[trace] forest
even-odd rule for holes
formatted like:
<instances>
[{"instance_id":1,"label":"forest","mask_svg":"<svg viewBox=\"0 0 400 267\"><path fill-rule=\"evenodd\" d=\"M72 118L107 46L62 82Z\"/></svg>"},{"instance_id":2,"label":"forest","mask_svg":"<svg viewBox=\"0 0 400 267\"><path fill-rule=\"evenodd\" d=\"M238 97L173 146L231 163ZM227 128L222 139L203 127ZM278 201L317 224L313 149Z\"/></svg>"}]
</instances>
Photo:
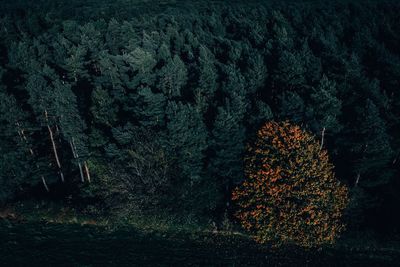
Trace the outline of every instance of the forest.
<instances>
[{"instance_id":1,"label":"forest","mask_svg":"<svg viewBox=\"0 0 400 267\"><path fill-rule=\"evenodd\" d=\"M0 205L32 200L57 201L91 216L109 216L123 220L134 214L153 214L164 213L213 222L218 229L226 220L235 223L231 193L244 179L244 159L248 145L254 141L258 129L268 121L285 121L298 125L314 137L328 153L338 180L348 188L349 202L343 216L347 231L370 231L384 235L397 234L400 229L400 41L400 3L395 1L232 1L161 1L154 4L149 1L22 1L0 1Z\"/></svg>"}]
</instances>

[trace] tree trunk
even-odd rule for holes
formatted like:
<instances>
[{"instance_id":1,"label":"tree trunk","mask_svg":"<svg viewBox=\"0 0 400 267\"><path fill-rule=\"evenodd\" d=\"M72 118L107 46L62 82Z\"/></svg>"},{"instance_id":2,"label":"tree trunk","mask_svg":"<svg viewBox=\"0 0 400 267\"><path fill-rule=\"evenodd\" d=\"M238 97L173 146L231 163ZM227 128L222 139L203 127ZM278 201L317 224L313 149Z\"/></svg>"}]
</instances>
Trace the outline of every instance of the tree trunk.
<instances>
[{"instance_id":1,"label":"tree trunk","mask_svg":"<svg viewBox=\"0 0 400 267\"><path fill-rule=\"evenodd\" d=\"M326 129L324 126L321 133L322 134L321 141L320 150L322 150L324 143L324 138Z\"/></svg>"},{"instance_id":2,"label":"tree trunk","mask_svg":"<svg viewBox=\"0 0 400 267\"><path fill-rule=\"evenodd\" d=\"M360 177L360 175L358 172L355 184L355 186L358 186L359 181Z\"/></svg>"},{"instance_id":3,"label":"tree trunk","mask_svg":"<svg viewBox=\"0 0 400 267\"><path fill-rule=\"evenodd\" d=\"M61 169L61 165L59 159L56 146L54 139L53 132L48 122L48 114L46 109L45 111L45 118L47 122L47 126L49 133L52 144L53 151L54 153L58 168Z\"/></svg>"},{"instance_id":4,"label":"tree trunk","mask_svg":"<svg viewBox=\"0 0 400 267\"><path fill-rule=\"evenodd\" d=\"M42 182L47 192L49 192L50 191L45 180L44 176L43 175L41 176Z\"/></svg>"},{"instance_id":5,"label":"tree trunk","mask_svg":"<svg viewBox=\"0 0 400 267\"><path fill-rule=\"evenodd\" d=\"M84 178L83 173L82 166L80 162L78 162L79 172L80 170L81 181L84 182Z\"/></svg>"},{"instance_id":6,"label":"tree trunk","mask_svg":"<svg viewBox=\"0 0 400 267\"><path fill-rule=\"evenodd\" d=\"M62 171L60 169L60 173L59 171L61 180L64 184L65 181L64 176Z\"/></svg>"},{"instance_id":7,"label":"tree trunk","mask_svg":"<svg viewBox=\"0 0 400 267\"><path fill-rule=\"evenodd\" d=\"M61 168L61 166L58 155L56 146L54 140L53 133L50 126L48 124L47 126L49 133L52 144L53 150L57 164L58 168Z\"/></svg>"},{"instance_id":8,"label":"tree trunk","mask_svg":"<svg viewBox=\"0 0 400 267\"><path fill-rule=\"evenodd\" d=\"M80 173L81 181L84 182L84 178L83 173L81 162L79 160L79 155L78 155L74 141L74 140L75 139L71 138L70 144L73 154L74 158L78 161L78 165Z\"/></svg>"},{"instance_id":9,"label":"tree trunk","mask_svg":"<svg viewBox=\"0 0 400 267\"><path fill-rule=\"evenodd\" d=\"M84 165L84 166L86 174L87 179L90 184L91 180L89 169L87 165L87 163L85 160Z\"/></svg>"}]
</instances>

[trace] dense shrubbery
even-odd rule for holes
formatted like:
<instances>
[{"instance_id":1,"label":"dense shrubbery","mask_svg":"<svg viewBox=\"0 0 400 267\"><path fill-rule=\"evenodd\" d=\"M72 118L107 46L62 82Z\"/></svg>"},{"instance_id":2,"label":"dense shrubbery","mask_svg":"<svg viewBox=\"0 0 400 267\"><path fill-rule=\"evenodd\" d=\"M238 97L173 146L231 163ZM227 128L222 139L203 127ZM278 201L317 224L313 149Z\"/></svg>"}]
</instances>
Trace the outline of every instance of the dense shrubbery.
<instances>
[{"instance_id":1,"label":"dense shrubbery","mask_svg":"<svg viewBox=\"0 0 400 267\"><path fill-rule=\"evenodd\" d=\"M331 153L338 178L349 185L352 201L349 220L370 225L400 226L395 214L399 212L399 176L400 82L400 30L398 22L399 3L382 2L344 3L287 3L275 4L207 2L192 4L176 2L172 9L159 8L164 12L140 12L140 5L130 5L128 0L108 6L79 2L53 1L44 8L39 8L44 2L31 1L33 13L23 9L29 1L20 1L22 7L14 11L9 3L0 19L0 197L2 202L14 199L21 192L42 190L41 195L69 196L84 203L95 203L110 210L124 202L143 210L169 209L185 213L208 214L210 210L222 215L229 205L230 191L243 180L243 157L246 143L263 122L271 120L288 120L319 136L324 132L324 145ZM75 9L77 2L83 5Z\"/></svg>"},{"instance_id":2,"label":"dense shrubbery","mask_svg":"<svg viewBox=\"0 0 400 267\"><path fill-rule=\"evenodd\" d=\"M313 136L297 127L286 122L280 123L268 122L258 131L255 143L249 147L245 163L246 180L237 188L233 192L232 198L238 207L236 215L244 228L252 232L259 242L272 242L276 244L293 243L305 246L315 246L327 243L332 243L343 227L341 219L343 211L348 201L346 188L338 182L333 172L333 166L329 161L327 152Z\"/></svg>"}]
</instances>

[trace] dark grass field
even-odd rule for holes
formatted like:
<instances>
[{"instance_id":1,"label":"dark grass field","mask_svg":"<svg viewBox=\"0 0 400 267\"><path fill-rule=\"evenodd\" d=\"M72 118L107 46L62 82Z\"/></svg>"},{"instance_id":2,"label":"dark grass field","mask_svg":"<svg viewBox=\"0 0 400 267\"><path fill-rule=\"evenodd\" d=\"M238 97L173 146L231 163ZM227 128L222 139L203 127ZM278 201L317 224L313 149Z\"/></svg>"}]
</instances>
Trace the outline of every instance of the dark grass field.
<instances>
[{"instance_id":1,"label":"dark grass field","mask_svg":"<svg viewBox=\"0 0 400 267\"><path fill-rule=\"evenodd\" d=\"M229 235L223 235L208 233L189 234L143 233L131 228L109 231L101 227L89 225L34 223L12 223L3 219L0 225L0 256L2 261L1 266L399 266L400 255L399 251L392 249L368 249L352 248L341 246L311 250L306 250L295 248L270 249L256 244L251 240L243 236Z\"/></svg>"}]
</instances>

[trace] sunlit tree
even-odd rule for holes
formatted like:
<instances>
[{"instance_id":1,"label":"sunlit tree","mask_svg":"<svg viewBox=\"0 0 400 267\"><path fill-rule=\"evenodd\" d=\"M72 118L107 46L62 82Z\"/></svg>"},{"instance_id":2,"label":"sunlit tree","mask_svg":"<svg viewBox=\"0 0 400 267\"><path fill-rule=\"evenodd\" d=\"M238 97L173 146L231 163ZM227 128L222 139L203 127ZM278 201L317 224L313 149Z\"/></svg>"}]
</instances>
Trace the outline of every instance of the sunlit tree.
<instances>
[{"instance_id":1,"label":"sunlit tree","mask_svg":"<svg viewBox=\"0 0 400 267\"><path fill-rule=\"evenodd\" d=\"M287 122L268 122L258 131L256 140L253 145L248 148L248 155L245 159L245 170L246 180L234 190L232 198L237 207L236 216L244 228L252 233L257 241L262 243L271 242L275 245L292 243L308 247L317 246L326 243L332 243L344 226L341 222L342 213L348 201L347 190L336 178L326 150L320 150L320 145L311 134Z\"/></svg>"}]
</instances>

